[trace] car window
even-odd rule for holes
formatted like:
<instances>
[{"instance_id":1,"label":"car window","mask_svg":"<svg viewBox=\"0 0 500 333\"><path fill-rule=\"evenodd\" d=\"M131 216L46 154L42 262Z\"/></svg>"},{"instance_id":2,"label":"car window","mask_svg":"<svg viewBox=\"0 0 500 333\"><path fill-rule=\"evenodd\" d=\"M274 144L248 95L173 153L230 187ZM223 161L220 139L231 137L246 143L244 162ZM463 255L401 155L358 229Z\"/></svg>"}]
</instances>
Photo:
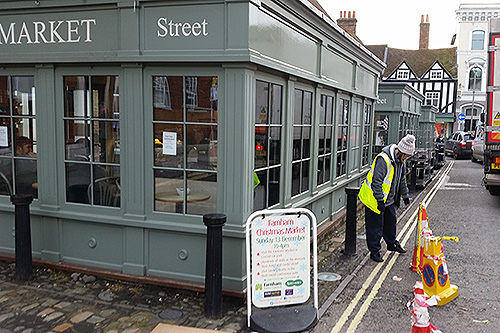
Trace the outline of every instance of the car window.
<instances>
[{"instance_id":1,"label":"car window","mask_svg":"<svg viewBox=\"0 0 500 333\"><path fill-rule=\"evenodd\" d=\"M472 134L468 133L466 134L464 134L464 139L467 140L473 140L474 138L474 136Z\"/></svg>"},{"instance_id":2,"label":"car window","mask_svg":"<svg viewBox=\"0 0 500 333\"><path fill-rule=\"evenodd\" d=\"M453 140L460 140L460 133L456 133L453 138Z\"/></svg>"}]
</instances>

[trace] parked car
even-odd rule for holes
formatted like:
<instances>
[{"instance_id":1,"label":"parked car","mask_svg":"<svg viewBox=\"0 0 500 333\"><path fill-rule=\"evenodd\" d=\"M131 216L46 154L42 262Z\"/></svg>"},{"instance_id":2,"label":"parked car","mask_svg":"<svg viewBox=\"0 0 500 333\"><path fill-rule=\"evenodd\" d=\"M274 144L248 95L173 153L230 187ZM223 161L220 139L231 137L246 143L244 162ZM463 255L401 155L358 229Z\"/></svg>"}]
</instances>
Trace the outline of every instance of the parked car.
<instances>
[{"instance_id":1,"label":"parked car","mask_svg":"<svg viewBox=\"0 0 500 333\"><path fill-rule=\"evenodd\" d=\"M474 162L478 161L482 163L484 162L484 131L480 129L475 133L477 133L472 143L472 153L471 160Z\"/></svg>"},{"instance_id":2,"label":"parked car","mask_svg":"<svg viewBox=\"0 0 500 333\"><path fill-rule=\"evenodd\" d=\"M468 157L472 156L472 144L474 137L474 132L457 131L448 137L445 141L445 154L450 154L456 159L460 157Z\"/></svg>"}]
</instances>

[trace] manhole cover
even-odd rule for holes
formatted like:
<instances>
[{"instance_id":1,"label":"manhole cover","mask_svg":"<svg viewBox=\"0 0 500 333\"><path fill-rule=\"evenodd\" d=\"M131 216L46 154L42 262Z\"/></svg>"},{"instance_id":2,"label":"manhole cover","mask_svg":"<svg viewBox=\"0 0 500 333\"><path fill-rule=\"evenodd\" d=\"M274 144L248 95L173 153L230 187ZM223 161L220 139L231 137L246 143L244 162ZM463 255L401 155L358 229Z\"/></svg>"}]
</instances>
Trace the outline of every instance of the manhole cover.
<instances>
[{"instance_id":1,"label":"manhole cover","mask_svg":"<svg viewBox=\"0 0 500 333\"><path fill-rule=\"evenodd\" d=\"M159 317L166 320L176 320L183 316L183 312L175 310L169 309L168 309L159 313Z\"/></svg>"},{"instance_id":2,"label":"manhole cover","mask_svg":"<svg viewBox=\"0 0 500 333\"><path fill-rule=\"evenodd\" d=\"M336 281L341 279L341 277L340 275L336 273L327 272L323 272L318 274L318 278L319 280L328 281Z\"/></svg>"}]
</instances>

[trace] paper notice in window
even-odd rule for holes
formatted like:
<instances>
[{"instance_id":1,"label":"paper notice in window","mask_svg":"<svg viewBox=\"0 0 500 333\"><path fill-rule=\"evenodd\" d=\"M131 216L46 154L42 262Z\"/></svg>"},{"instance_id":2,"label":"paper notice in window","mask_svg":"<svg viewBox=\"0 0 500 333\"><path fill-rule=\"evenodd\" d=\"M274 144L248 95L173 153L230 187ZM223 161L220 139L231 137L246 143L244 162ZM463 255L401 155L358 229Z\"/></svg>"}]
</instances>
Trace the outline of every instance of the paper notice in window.
<instances>
[{"instance_id":1,"label":"paper notice in window","mask_svg":"<svg viewBox=\"0 0 500 333\"><path fill-rule=\"evenodd\" d=\"M8 147L8 127L6 126L0 126L0 147Z\"/></svg>"},{"instance_id":2,"label":"paper notice in window","mask_svg":"<svg viewBox=\"0 0 500 333\"><path fill-rule=\"evenodd\" d=\"M176 149L177 151L177 133L175 132L163 132L163 154L166 155L175 155L177 154Z\"/></svg>"}]
</instances>

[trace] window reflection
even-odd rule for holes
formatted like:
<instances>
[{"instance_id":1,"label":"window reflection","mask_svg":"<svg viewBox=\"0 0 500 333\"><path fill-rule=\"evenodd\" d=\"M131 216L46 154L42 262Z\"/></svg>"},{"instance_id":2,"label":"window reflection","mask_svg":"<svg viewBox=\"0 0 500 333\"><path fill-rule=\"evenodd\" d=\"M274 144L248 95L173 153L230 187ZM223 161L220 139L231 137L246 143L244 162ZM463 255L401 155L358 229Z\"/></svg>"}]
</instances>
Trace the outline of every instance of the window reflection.
<instances>
[{"instance_id":1,"label":"window reflection","mask_svg":"<svg viewBox=\"0 0 500 333\"><path fill-rule=\"evenodd\" d=\"M218 77L168 76L156 76L152 78L153 98L153 126L154 158L155 210L174 213L203 215L207 211L215 211L217 194L217 136L218 98Z\"/></svg>"}]
</instances>

